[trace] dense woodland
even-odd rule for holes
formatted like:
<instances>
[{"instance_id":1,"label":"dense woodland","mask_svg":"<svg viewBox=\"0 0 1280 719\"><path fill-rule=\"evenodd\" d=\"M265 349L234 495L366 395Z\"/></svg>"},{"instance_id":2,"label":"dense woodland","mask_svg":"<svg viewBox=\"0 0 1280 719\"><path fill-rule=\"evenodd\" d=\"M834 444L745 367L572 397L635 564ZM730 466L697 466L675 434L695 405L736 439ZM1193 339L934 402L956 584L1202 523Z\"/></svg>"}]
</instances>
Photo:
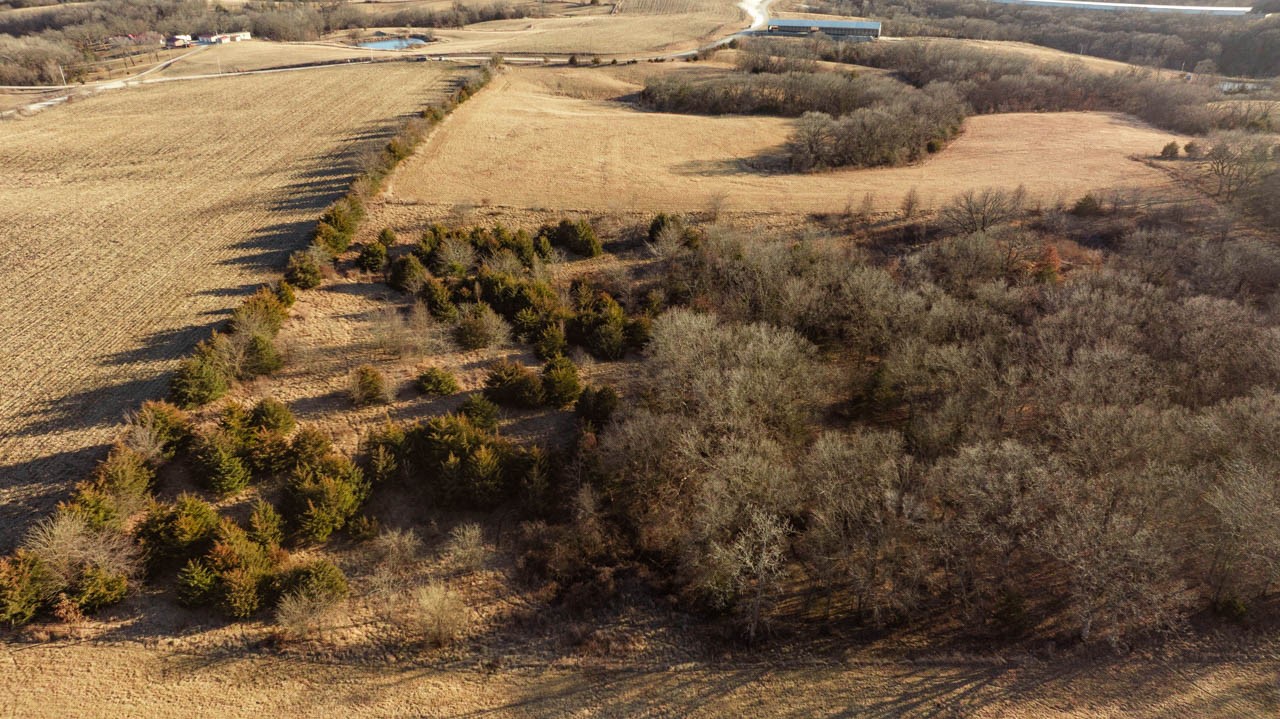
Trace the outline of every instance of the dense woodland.
<instances>
[{"instance_id":1,"label":"dense woodland","mask_svg":"<svg viewBox=\"0 0 1280 719\"><path fill-rule=\"evenodd\" d=\"M1212 87L1163 81L1143 72L1106 74L1064 64L1043 63L1019 56L985 52L980 49L915 41L888 43L842 43L823 41L754 40L741 43L737 72L693 79L672 73L650 77L638 100L645 107L661 111L714 114L768 114L800 118L786 152L792 169L807 170L845 166L896 165L915 161L940 149L960 131L965 115L1010 112L1101 110L1131 113L1157 126L1179 132L1201 135L1220 130L1273 131L1280 123L1274 104L1266 102L1219 103L1224 94ZM893 70L893 77L828 71L816 65L817 59Z\"/></svg>"},{"instance_id":2,"label":"dense woodland","mask_svg":"<svg viewBox=\"0 0 1280 719\"><path fill-rule=\"evenodd\" d=\"M1273 77L1280 74L1280 18L1262 19L1261 13L1280 11L1276 3L1254 3L1257 14L1243 17L1214 17L1153 13L1127 13L1024 7L973 0L822 0L814 5L827 12L884 19L886 34L897 36L931 36L1022 41L1071 52L1169 69L1254 77Z\"/></svg>"},{"instance_id":3,"label":"dense woodland","mask_svg":"<svg viewBox=\"0 0 1280 719\"><path fill-rule=\"evenodd\" d=\"M732 611L752 633L768 602L800 574L834 615L881 622L917 616L941 602L993 631L1019 633L1047 621L1085 638L1173 626L1204 607L1241 615L1265 604L1279 560L1274 453L1280 420L1277 306L1280 258L1271 243L1217 235L1172 212L1126 211L1091 202L1006 225L1017 199L997 193L968 193L940 213L945 236L882 264L853 249L716 231L675 254L663 284L670 299L684 306L656 319L639 386L614 423L601 432L590 484L600 508L591 520L614 523L625 552L657 559L689 600ZM1065 236L1088 242L1101 250L1101 263L1065 272L1053 242Z\"/></svg>"}]
</instances>

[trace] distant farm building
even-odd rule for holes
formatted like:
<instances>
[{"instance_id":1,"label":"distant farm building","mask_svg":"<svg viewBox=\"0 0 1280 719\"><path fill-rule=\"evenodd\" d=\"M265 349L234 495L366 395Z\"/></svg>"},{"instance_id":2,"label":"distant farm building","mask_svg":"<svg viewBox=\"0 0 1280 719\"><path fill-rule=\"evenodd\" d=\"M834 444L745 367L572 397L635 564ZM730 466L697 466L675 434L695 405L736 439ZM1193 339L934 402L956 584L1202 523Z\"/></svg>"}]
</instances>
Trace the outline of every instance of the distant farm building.
<instances>
[{"instance_id":1,"label":"distant farm building","mask_svg":"<svg viewBox=\"0 0 1280 719\"><path fill-rule=\"evenodd\" d=\"M872 40L880 37L882 24L876 21L856 21L793 19L769 19L766 24L766 34L781 36L807 36L820 33L832 38L844 38L862 40Z\"/></svg>"},{"instance_id":2,"label":"distant farm building","mask_svg":"<svg viewBox=\"0 0 1280 719\"><path fill-rule=\"evenodd\" d=\"M251 39L251 35L249 31L240 32L199 35L199 42L202 44L226 44L232 42L237 42Z\"/></svg>"},{"instance_id":3,"label":"distant farm building","mask_svg":"<svg viewBox=\"0 0 1280 719\"><path fill-rule=\"evenodd\" d=\"M170 48L181 48L190 46L192 43L192 37L189 35L174 35L165 39L165 47Z\"/></svg>"}]
</instances>

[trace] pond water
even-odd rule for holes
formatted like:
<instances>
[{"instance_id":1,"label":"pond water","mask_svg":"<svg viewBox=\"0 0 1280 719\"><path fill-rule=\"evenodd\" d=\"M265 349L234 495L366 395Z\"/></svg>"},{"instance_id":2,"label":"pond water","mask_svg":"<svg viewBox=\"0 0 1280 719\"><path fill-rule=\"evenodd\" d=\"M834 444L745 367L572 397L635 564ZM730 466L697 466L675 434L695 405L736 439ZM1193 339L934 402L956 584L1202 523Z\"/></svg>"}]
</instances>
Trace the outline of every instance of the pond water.
<instances>
[{"instance_id":1,"label":"pond water","mask_svg":"<svg viewBox=\"0 0 1280 719\"><path fill-rule=\"evenodd\" d=\"M425 41L419 38L410 37L408 38L393 38L359 43L358 46L364 48L386 50L400 50L425 44Z\"/></svg>"}]
</instances>

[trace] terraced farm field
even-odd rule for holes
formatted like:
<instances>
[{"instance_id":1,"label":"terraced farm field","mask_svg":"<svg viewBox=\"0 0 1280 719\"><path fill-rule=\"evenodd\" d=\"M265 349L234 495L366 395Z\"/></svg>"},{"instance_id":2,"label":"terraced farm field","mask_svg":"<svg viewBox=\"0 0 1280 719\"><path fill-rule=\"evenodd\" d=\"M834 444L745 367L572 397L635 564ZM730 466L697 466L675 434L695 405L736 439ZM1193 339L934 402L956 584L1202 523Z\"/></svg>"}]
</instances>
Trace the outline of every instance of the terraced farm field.
<instances>
[{"instance_id":1,"label":"terraced farm field","mask_svg":"<svg viewBox=\"0 0 1280 719\"><path fill-rule=\"evenodd\" d=\"M253 41L206 47L157 73L155 77L173 77L255 70L294 65L351 60L357 61L369 59L374 53L358 48L324 44Z\"/></svg>"},{"instance_id":2,"label":"terraced farm field","mask_svg":"<svg viewBox=\"0 0 1280 719\"><path fill-rule=\"evenodd\" d=\"M391 64L171 83L111 92L4 125L0 137L0 222L7 238L0 250L0 293L7 307L0 319L0 521L0 547L8 547L30 520L47 510L91 464L122 414L142 399L162 395L173 361L222 321L240 297L280 271L288 251L302 244L320 208L343 191L361 149L379 143L385 132L447 89L451 70L436 64Z\"/></svg>"}]
</instances>

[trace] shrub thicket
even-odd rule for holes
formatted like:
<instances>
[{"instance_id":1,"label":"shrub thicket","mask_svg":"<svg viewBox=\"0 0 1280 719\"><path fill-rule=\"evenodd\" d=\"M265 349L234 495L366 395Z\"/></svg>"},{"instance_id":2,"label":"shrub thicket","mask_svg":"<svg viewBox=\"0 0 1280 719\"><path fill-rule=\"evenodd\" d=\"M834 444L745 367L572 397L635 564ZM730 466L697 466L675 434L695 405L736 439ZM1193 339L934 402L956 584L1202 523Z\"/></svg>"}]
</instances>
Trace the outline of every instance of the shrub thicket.
<instances>
[{"instance_id":1,"label":"shrub thicket","mask_svg":"<svg viewBox=\"0 0 1280 719\"><path fill-rule=\"evenodd\" d=\"M461 308L455 329L455 335L458 342L464 349L474 350L497 346L506 342L510 335L509 325L486 303L475 303Z\"/></svg>"},{"instance_id":2,"label":"shrub thicket","mask_svg":"<svg viewBox=\"0 0 1280 719\"><path fill-rule=\"evenodd\" d=\"M215 348L215 338L199 342L192 356L183 361L170 383L170 392L175 402L181 407L190 408L205 404L221 397L228 391L232 374L226 360Z\"/></svg>"},{"instance_id":3,"label":"shrub thicket","mask_svg":"<svg viewBox=\"0 0 1280 719\"><path fill-rule=\"evenodd\" d=\"M328 455L318 462L299 465L290 476L287 488L289 520L299 538L314 542L323 542L334 532L342 529L356 514L368 495L370 487L361 470L348 460L338 455Z\"/></svg>"},{"instance_id":4,"label":"shrub thicket","mask_svg":"<svg viewBox=\"0 0 1280 719\"><path fill-rule=\"evenodd\" d=\"M318 252L314 249L300 250L290 254L284 279L292 286L304 290L316 288L323 280L323 267L326 260L322 252Z\"/></svg>"},{"instance_id":5,"label":"shrub thicket","mask_svg":"<svg viewBox=\"0 0 1280 719\"><path fill-rule=\"evenodd\" d=\"M390 395L386 386L386 381L381 372L371 365L362 365L352 371L351 377L350 398L358 406L387 403L390 399Z\"/></svg>"},{"instance_id":6,"label":"shrub thicket","mask_svg":"<svg viewBox=\"0 0 1280 719\"><path fill-rule=\"evenodd\" d=\"M12 590L17 598L14 620L30 608L29 598L34 594L41 595L35 609L51 608L54 602L66 602L81 612L91 612L124 599L137 569L137 549L127 536L116 531L95 529L80 516L66 512L59 512L34 524L24 538L21 549L28 557L18 554L10 566L15 582Z\"/></svg>"},{"instance_id":7,"label":"shrub thicket","mask_svg":"<svg viewBox=\"0 0 1280 719\"><path fill-rule=\"evenodd\" d=\"M484 396L501 405L528 408L536 408L544 402L543 383L535 372L518 363L506 360L501 360L490 366L485 381Z\"/></svg>"},{"instance_id":8,"label":"shrub thicket","mask_svg":"<svg viewBox=\"0 0 1280 719\"><path fill-rule=\"evenodd\" d=\"M387 247L379 242L367 243L362 247L355 264L361 269L367 272L373 273L382 271L386 265L388 257Z\"/></svg>"},{"instance_id":9,"label":"shrub thicket","mask_svg":"<svg viewBox=\"0 0 1280 719\"><path fill-rule=\"evenodd\" d=\"M556 408L561 408L574 404L582 392L582 385L580 380L577 366L566 357L560 356L552 359L544 365L541 376L543 401L549 406Z\"/></svg>"},{"instance_id":10,"label":"shrub thicket","mask_svg":"<svg viewBox=\"0 0 1280 719\"><path fill-rule=\"evenodd\" d=\"M481 509L494 507L504 500L517 478L518 469L513 462L513 451L508 445L463 415L444 415L410 427L406 430L405 459L410 476L426 484L425 488L435 500L452 507Z\"/></svg>"},{"instance_id":11,"label":"shrub thicket","mask_svg":"<svg viewBox=\"0 0 1280 719\"><path fill-rule=\"evenodd\" d=\"M156 504L134 531L148 565L154 569L168 563L181 563L204 554L211 548L214 535L219 524L219 517L216 510L206 502L190 494L182 494L171 504Z\"/></svg>"},{"instance_id":12,"label":"shrub thicket","mask_svg":"<svg viewBox=\"0 0 1280 719\"><path fill-rule=\"evenodd\" d=\"M448 370L437 367L430 367L419 374L415 381L415 385L419 391L425 394L442 396L456 393L460 389L456 379Z\"/></svg>"},{"instance_id":13,"label":"shrub thicket","mask_svg":"<svg viewBox=\"0 0 1280 719\"><path fill-rule=\"evenodd\" d=\"M497 430L499 423L500 408L481 393L468 394L459 409L459 414L468 419L475 427L488 432L493 432Z\"/></svg>"},{"instance_id":14,"label":"shrub thicket","mask_svg":"<svg viewBox=\"0 0 1280 719\"><path fill-rule=\"evenodd\" d=\"M193 454L193 459L200 477L210 490L222 496L235 495L247 487L251 479L251 473L243 455L244 447L231 433L222 429L207 432L197 438Z\"/></svg>"},{"instance_id":15,"label":"shrub thicket","mask_svg":"<svg viewBox=\"0 0 1280 719\"><path fill-rule=\"evenodd\" d=\"M538 232L538 238L545 239L553 246L562 247L576 254L586 257L596 257L603 253L601 244L592 226L585 220L579 220L575 222L565 219L560 221L557 225L544 225Z\"/></svg>"}]
</instances>

